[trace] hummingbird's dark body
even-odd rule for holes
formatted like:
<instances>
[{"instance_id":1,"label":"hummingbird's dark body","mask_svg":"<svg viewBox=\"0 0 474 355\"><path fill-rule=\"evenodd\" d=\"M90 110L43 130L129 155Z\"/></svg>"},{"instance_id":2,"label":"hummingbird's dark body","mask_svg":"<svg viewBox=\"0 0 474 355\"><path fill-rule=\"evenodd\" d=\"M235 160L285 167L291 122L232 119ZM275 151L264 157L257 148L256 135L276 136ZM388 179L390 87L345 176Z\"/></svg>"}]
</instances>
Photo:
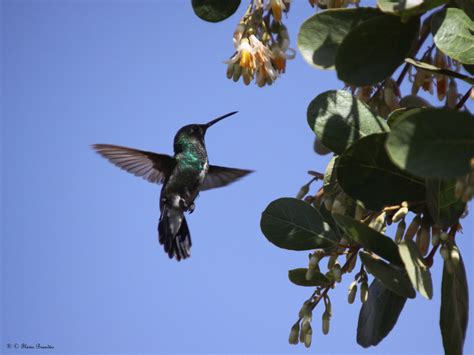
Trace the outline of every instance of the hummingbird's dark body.
<instances>
[{"instance_id":1,"label":"hummingbird's dark body","mask_svg":"<svg viewBox=\"0 0 474 355\"><path fill-rule=\"evenodd\" d=\"M224 186L248 174L250 170L238 169L209 165L204 139L206 131L209 127L226 117L236 113L236 111L215 119L206 124L194 124L182 127L174 137L174 157L113 145L97 144L92 147L100 154L119 167L137 176L141 176L153 183L163 183L160 196L160 219L158 227L159 240L171 259L175 257L178 261L190 257L191 238L184 212L192 212L194 208L194 201L200 191Z\"/></svg>"}]
</instances>

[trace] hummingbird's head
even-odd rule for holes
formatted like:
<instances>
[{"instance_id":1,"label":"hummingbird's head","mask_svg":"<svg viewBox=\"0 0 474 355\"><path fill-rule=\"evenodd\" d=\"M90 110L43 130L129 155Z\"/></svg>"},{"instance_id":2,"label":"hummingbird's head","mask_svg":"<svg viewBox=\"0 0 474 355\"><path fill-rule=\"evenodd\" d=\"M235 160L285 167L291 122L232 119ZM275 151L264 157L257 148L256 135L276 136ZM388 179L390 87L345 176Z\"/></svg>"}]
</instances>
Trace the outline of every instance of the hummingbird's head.
<instances>
[{"instance_id":1,"label":"hummingbird's head","mask_svg":"<svg viewBox=\"0 0 474 355\"><path fill-rule=\"evenodd\" d=\"M219 117L205 124L193 124L187 125L181 128L177 133L174 140L175 152L182 151L185 146L191 144L204 144L204 140L205 134L208 128L225 118L237 113L237 111L235 111Z\"/></svg>"}]
</instances>

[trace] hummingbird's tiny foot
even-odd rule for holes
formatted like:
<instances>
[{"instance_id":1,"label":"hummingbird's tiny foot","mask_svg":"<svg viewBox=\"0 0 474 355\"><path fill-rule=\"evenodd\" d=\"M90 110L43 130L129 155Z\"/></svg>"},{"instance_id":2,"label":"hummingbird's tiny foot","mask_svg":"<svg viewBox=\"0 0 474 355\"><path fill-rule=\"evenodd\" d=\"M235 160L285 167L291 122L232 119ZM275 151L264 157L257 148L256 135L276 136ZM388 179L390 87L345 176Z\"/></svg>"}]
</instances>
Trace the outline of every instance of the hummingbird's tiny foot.
<instances>
[{"instance_id":1,"label":"hummingbird's tiny foot","mask_svg":"<svg viewBox=\"0 0 474 355\"><path fill-rule=\"evenodd\" d=\"M195 205L193 202L188 208L188 210L190 214L194 211L195 207Z\"/></svg>"}]
</instances>

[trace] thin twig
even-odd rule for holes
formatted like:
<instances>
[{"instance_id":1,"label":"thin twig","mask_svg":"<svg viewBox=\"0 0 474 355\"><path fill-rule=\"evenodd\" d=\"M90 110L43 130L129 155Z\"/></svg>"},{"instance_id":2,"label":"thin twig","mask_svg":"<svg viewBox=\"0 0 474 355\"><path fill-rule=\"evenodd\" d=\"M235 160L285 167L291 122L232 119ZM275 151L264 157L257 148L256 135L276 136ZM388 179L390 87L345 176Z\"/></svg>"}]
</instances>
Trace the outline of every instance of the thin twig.
<instances>
[{"instance_id":1,"label":"thin twig","mask_svg":"<svg viewBox=\"0 0 474 355\"><path fill-rule=\"evenodd\" d=\"M472 89L473 91L473 87L470 87L465 94L460 100L455 107L456 111L457 110L463 109L462 108L470 96L471 92Z\"/></svg>"}]
</instances>

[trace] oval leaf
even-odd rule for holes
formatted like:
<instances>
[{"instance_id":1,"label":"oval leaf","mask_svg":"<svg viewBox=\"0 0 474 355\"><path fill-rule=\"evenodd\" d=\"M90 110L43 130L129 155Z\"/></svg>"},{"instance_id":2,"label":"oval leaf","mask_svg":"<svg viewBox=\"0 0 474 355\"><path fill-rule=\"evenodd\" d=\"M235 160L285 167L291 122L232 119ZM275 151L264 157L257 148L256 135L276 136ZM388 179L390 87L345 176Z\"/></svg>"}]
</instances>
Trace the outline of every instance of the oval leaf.
<instances>
[{"instance_id":1,"label":"oval leaf","mask_svg":"<svg viewBox=\"0 0 474 355\"><path fill-rule=\"evenodd\" d=\"M211 22L219 22L224 20L234 14L238 8L240 4L240 0L192 0L192 6L195 13L198 17L206 21Z\"/></svg>"},{"instance_id":2,"label":"oval leaf","mask_svg":"<svg viewBox=\"0 0 474 355\"><path fill-rule=\"evenodd\" d=\"M303 57L309 64L322 69L334 69L336 52L340 44L350 30L368 19L372 18L381 14L379 11L372 8L356 8L352 9L333 9L317 13L303 22L298 33L298 47ZM333 30L337 27L337 31Z\"/></svg>"},{"instance_id":3,"label":"oval leaf","mask_svg":"<svg viewBox=\"0 0 474 355\"><path fill-rule=\"evenodd\" d=\"M382 11L388 13L400 15L404 17L412 16L417 14L421 14L443 4L447 2L447 0L408 0L404 1L396 0L377 0L377 4Z\"/></svg>"},{"instance_id":4,"label":"oval leaf","mask_svg":"<svg viewBox=\"0 0 474 355\"><path fill-rule=\"evenodd\" d=\"M446 354L459 355L463 354L463 346L468 322L469 306L469 302L468 287L465 270L462 258L461 257L459 264L455 266L453 272L449 273L445 265L443 271L441 295L440 326L443 340L443 344Z\"/></svg>"},{"instance_id":5,"label":"oval leaf","mask_svg":"<svg viewBox=\"0 0 474 355\"><path fill-rule=\"evenodd\" d=\"M474 23L463 10L455 8L449 8L438 12L433 16L431 28L435 44L442 52L464 64L474 64Z\"/></svg>"},{"instance_id":6,"label":"oval leaf","mask_svg":"<svg viewBox=\"0 0 474 355\"><path fill-rule=\"evenodd\" d=\"M304 268L297 268L299 269L289 270L288 275L290 281L295 284L299 286L311 287L320 286L326 286L331 283L329 279L323 274L319 272L315 271L311 280L306 280L306 274L308 269Z\"/></svg>"},{"instance_id":7,"label":"oval leaf","mask_svg":"<svg viewBox=\"0 0 474 355\"><path fill-rule=\"evenodd\" d=\"M376 345L388 335L395 325L407 299L398 295L386 288L378 279L374 279L369 288L368 300L362 305L359 316L357 328L357 343L365 348Z\"/></svg>"},{"instance_id":8,"label":"oval leaf","mask_svg":"<svg viewBox=\"0 0 474 355\"><path fill-rule=\"evenodd\" d=\"M429 109L407 111L400 123L396 125L390 133L386 143L387 152L393 162L402 169L421 177L436 177L445 178L461 176L471 172L470 162L474 155L474 117L468 113L444 108L440 109L428 108Z\"/></svg>"},{"instance_id":9,"label":"oval leaf","mask_svg":"<svg viewBox=\"0 0 474 355\"><path fill-rule=\"evenodd\" d=\"M424 263L423 258L415 242L411 240L404 240L399 245L399 252L403 261L412 285L421 295L428 299L431 299L433 295L433 289L431 275L429 270Z\"/></svg>"},{"instance_id":10,"label":"oval leaf","mask_svg":"<svg viewBox=\"0 0 474 355\"><path fill-rule=\"evenodd\" d=\"M372 134L361 139L345 151L339 158L336 167L336 175L340 186L346 194L357 200L362 201L366 207L372 210L379 210L385 206L399 204L404 201L422 201L425 197L425 188L422 180L403 171L394 165L388 157L384 146L388 133ZM396 130L403 122L394 127Z\"/></svg>"},{"instance_id":11,"label":"oval leaf","mask_svg":"<svg viewBox=\"0 0 474 355\"><path fill-rule=\"evenodd\" d=\"M374 253L392 263L399 266L404 266L399 255L397 245L388 237L378 232L364 224L347 216L338 214L333 214L334 219L352 240L359 244L364 248Z\"/></svg>"},{"instance_id":12,"label":"oval leaf","mask_svg":"<svg viewBox=\"0 0 474 355\"><path fill-rule=\"evenodd\" d=\"M338 78L346 83L358 86L372 85L386 79L391 76L396 69L400 66L408 55L412 47L414 41L417 37L419 28L419 17L410 18L407 22L403 23L399 17L390 15L383 15L368 20L351 30L341 44L337 52L336 59L336 67Z\"/></svg>"},{"instance_id":13,"label":"oval leaf","mask_svg":"<svg viewBox=\"0 0 474 355\"><path fill-rule=\"evenodd\" d=\"M327 91L317 96L309 105L307 111L308 124L323 144L337 154L342 154L344 150L357 140L367 135L388 131L389 129L384 120L371 112L367 105L353 96L347 91L340 90L338 91Z\"/></svg>"},{"instance_id":14,"label":"oval leaf","mask_svg":"<svg viewBox=\"0 0 474 355\"><path fill-rule=\"evenodd\" d=\"M323 184L324 195L327 196L331 196L340 191L338 187L337 181L336 177L334 173L334 166L336 161L338 157L334 156L329 162L324 173Z\"/></svg>"},{"instance_id":15,"label":"oval leaf","mask_svg":"<svg viewBox=\"0 0 474 355\"><path fill-rule=\"evenodd\" d=\"M392 266L379 259L376 259L366 252L360 252L359 255L367 271L382 282L386 288L387 288L400 296L408 298L416 298L416 293L411 284L407 276Z\"/></svg>"},{"instance_id":16,"label":"oval leaf","mask_svg":"<svg viewBox=\"0 0 474 355\"><path fill-rule=\"evenodd\" d=\"M292 250L309 250L334 246L337 242L336 236L319 212L307 203L294 198L280 198L270 203L262 214L260 225L263 233L270 242L281 248Z\"/></svg>"},{"instance_id":17,"label":"oval leaf","mask_svg":"<svg viewBox=\"0 0 474 355\"><path fill-rule=\"evenodd\" d=\"M456 182L456 179L445 180L434 178L426 179L426 200L429 213L435 224L442 228L448 228L456 223L464 212L466 204L459 199L455 197L454 191Z\"/></svg>"}]
</instances>

